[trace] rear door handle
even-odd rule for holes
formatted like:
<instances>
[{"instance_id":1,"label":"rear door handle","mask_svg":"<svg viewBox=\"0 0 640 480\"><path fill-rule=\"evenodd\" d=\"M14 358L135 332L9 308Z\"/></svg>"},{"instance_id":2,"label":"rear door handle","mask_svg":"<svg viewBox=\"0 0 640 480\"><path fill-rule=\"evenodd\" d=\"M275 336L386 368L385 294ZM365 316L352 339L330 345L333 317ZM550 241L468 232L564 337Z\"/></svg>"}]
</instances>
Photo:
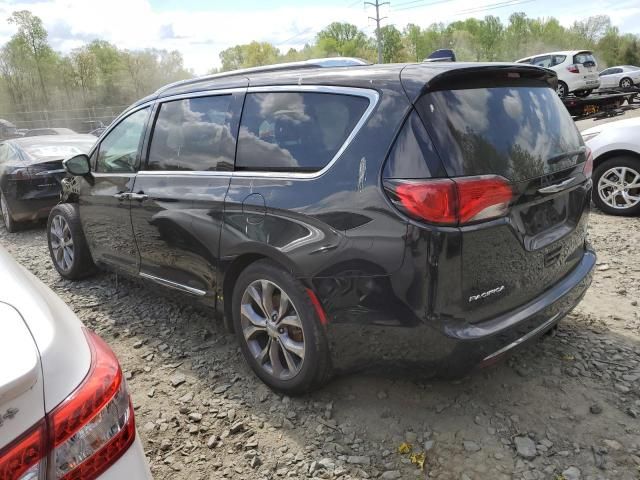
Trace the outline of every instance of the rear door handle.
<instances>
[{"instance_id":1,"label":"rear door handle","mask_svg":"<svg viewBox=\"0 0 640 480\"><path fill-rule=\"evenodd\" d=\"M142 202L148 200L148 195L147 195L142 192L138 193L133 193L129 194L129 198L132 200L136 200L140 202Z\"/></svg>"},{"instance_id":2,"label":"rear door handle","mask_svg":"<svg viewBox=\"0 0 640 480\"><path fill-rule=\"evenodd\" d=\"M130 193L126 192L119 192L121 193L114 194L113 197L118 200L121 201L123 201L127 199L130 199Z\"/></svg>"},{"instance_id":3,"label":"rear door handle","mask_svg":"<svg viewBox=\"0 0 640 480\"><path fill-rule=\"evenodd\" d=\"M556 184L545 187L539 189L538 192L544 194L556 193L561 191L569 187L574 181L575 177L570 178Z\"/></svg>"}]
</instances>

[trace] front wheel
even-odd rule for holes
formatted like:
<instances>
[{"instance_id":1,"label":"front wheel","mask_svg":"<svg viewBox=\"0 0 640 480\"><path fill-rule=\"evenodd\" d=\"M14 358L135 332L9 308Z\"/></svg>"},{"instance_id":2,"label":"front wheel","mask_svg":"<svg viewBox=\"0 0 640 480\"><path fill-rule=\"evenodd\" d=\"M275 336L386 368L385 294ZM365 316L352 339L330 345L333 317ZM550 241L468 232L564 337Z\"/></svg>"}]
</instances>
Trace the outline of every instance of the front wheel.
<instances>
[{"instance_id":1,"label":"front wheel","mask_svg":"<svg viewBox=\"0 0 640 480\"><path fill-rule=\"evenodd\" d=\"M96 268L91 256L80 221L77 205L73 204L59 204L51 210L47 224L47 238L50 255L55 268L64 279L76 280L87 276L95 272Z\"/></svg>"},{"instance_id":2,"label":"front wheel","mask_svg":"<svg viewBox=\"0 0 640 480\"><path fill-rule=\"evenodd\" d=\"M640 159L629 156L621 156L608 159L597 167L593 174L594 187L593 194L593 201L599 209L608 214L623 216L631 216L640 214Z\"/></svg>"},{"instance_id":3,"label":"front wheel","mask_svg":"<svg viewBox=\"0 0 640 480\"><path fill-rule=\"evenodd\" d=\"M327 343L322 325L304 286L288 272L267 260L261 260L252 264L241 273L234 288L232 303L234 328L244 356L252 369L260 379L272 389L288 394L301 394L318 388L326 382L330 375L330 363Z\"/></svg>"}]
</instances>

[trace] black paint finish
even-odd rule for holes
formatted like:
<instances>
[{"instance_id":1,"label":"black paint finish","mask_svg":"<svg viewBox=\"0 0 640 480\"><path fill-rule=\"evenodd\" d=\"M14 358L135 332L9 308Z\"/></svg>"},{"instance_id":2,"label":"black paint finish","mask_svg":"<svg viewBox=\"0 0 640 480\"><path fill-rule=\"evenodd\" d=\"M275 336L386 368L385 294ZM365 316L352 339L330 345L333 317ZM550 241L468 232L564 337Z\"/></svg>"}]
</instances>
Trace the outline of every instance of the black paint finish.
<instances>
[{"instance_id":1,"label":"black paint finish","mask_svg":"<svg viewBox=\"0 0 640 480\"><path fill-rule=\"evenodd\" d=\"M233 282L243 267L265 256L291 272L317 295L327 315L326 333L330 342L334 367L342 369L400 362L419 365L431 372L453 373L468 368L534 330L550 327L577 304L589 285L595 257L585 243L591 181L582 175L583 157L576 166L513 184L514 201L507 217L462 227L441 227L412 221L394 208L382 187L383 178L446 178L447 168L413 106L429 88L443 89L442 75L454 82L480 71L485 85L493 74L500 76L495 82L517 88L519 81L545 89L553 82L546 71L526 66L458 64L406 66L380 66L275 72L241 77L212 78L167 88L143 101L151 104L190 94L205 95L232 88L236 102L231 115L230 137L237 138L245 93L255 86L263 91L319 85L369 89L377 93L379 101L356 136L332 166L320 175L231 171L197 172L145 172L153 121L140 148L140 173L112 175L95 174L82 180L79 198L84 229L95 260L131 273L151 275L203 293L202 299L228 315ZM538 189L574 177L572 187L552 195L541 195ZM471 302L469 298L504 285L498 294ZM112 196L122 191L134 194L132 199L118 200ZM523 79L505 80L507 72L522 73Z\"/></svg>"}]
</instances>

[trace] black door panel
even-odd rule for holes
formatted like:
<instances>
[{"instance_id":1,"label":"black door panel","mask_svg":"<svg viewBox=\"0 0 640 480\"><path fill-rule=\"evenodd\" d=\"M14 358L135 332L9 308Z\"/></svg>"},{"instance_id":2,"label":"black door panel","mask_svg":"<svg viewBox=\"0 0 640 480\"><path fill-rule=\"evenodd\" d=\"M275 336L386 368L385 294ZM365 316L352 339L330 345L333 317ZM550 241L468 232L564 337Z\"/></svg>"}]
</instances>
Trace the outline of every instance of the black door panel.
<instances>
[{"instance_id":1,"label":"black door panel","mask_svg":"<svg viewBox=\"0 0 640 480\"><path fill-rule=\"evenodd\" d=\"M217 267L218 243L224 199L229 185L230 175L215 176L209 175L159 175L148 172L138 175L134 192L143 192L148 198L141 202L132 199L131 215L141 260L140 271L145 274L164 279L208 293L215 286L215 274Z\"/></svg>"}]
</instances>

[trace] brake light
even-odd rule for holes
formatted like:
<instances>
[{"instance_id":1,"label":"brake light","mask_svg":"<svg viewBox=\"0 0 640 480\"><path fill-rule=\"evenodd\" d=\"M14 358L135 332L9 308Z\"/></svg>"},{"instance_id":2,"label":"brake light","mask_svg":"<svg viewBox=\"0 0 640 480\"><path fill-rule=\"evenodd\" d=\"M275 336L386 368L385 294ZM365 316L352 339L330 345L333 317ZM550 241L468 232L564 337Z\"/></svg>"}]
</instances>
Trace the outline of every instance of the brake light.
<instances>
[{"instance_id":1,"label":"brake light","mask_svg":"<svg viewBox=\"0 0 640 480\"><path fill-rule=\"evenodd\" d=\"M586 147L586 161L583 168L583 172L585 176L585 177L589 178L592 176L593 168L593 155L591 149L588 147Z\"/></svg>"},{"instance_id":2,"label":"brake light","mask_svg":"<svg viewBox=\"0 0 640 480\"><path fill-rule=\"evenodd\" d=\"M33 179L33 175L30 169L28 168L17 168L11 172L11 174L15 180L29 180Z\"/></svg>"},{"instance_id":3,"label":"brake light","mask_svg":"<svg viewBox=\"0 0 640 480\"><path fill-rule=\"evenodd\" d=\"M580 73L578 66L574 64L575 65L571 65L567 67L566 66L567 70L571 73Z\"/></svg>"},{"instance_id":4,"label":"brake light","mask_svg":"<svg viewBox=\"0 0 640 480\"><path fill-rule=\"evenodd\" d=\"M446 225L460 225L504 216L508 211L510 203L513 198L513 191L511 185L503 177L488 175L485 176L465 177L450 179L416 180L385 180L385 189L396 206L413 218L431 223Z\"/></svg>"},{"instance_id":5,"label":"brake light","mask_svg":"<svg viewBox=\"0 0 640 480\"><path fill-rule=\"evenodd\" d=\"M94 480L126 452L135 439L135 425L133 409L120 366L114 354L102 339L92 332L84 330L91 352L91 364L89 372L79 387L37 425L0 453L0 480L45 478L67 480ZM39 471L45 464L48 474L44 478Z\"/></svg>"}]
</instances>

